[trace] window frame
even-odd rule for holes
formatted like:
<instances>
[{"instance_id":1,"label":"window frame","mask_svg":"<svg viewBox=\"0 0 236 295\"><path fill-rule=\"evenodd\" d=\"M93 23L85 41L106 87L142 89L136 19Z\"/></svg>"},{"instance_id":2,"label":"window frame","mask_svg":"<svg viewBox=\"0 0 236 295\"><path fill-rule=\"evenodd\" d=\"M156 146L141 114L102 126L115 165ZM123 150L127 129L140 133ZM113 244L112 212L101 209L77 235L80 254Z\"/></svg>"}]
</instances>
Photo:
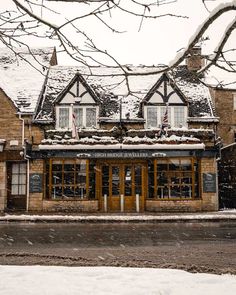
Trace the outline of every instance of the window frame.
<instances>
[{"instance_id":1,"label":"window frame","mask_svg":"<svg viewBox=\"0 0 236 295\"><path fill-rule=\"evenodd\" d=\"M181 200L192 200L201 199L200 174L200 166L196 158L192 157L174 157L172 158L163 159L157 158L152 160L150 167L153 167L153 171L148 172L148 187L149 189L147 195L147 199L154 200L164 201ZM168 197L162 196L163 197L158 196L158 189L164 186L158 184L158 162L160 162L163 161L167 163L167 170L161 170L161 172L166 173L168 192ZM169 169L170 162L174 160L179 161L181 167L181 161L190 160L191 164L191 170L184 170L180 169L174 170ZM191 187L191 197L187 197L183 195L174 197L171 196L171 187L179 187L181 192L183 187ZM188 173L191 177L192 180L191 183L192 184L179 182L179 186L175 183L171 183L170 178L174 175L178 175L180 179L187 178ZM150 196L151 187L154 195ZM153 174L153 178L151 180L151 174ZM197 169L194 168L197 167ZM152 185L150 185L153 184L153 188Z\"/></svg>"},{"instance_id":2,"label":"window frame","mask_svg":"<svg viewBox=\"0 0 236 295\"><path fill-rule=\"evenodd\" d=\"M158 128L160 128L162 123L163 113L166 108L166 105L162 105L146 105L144 108L144 118L146 122L145 125L147 129ZM184 115L182 127L187 127L188 125L187 121L188 113L188 107L185 105L171 105L169 106L168 107L168 122L170 127L173 128L181 128L180 125L178 126L175 125L175 108L177 108L182 107L183 109L183 117ZM153 126L149 127L148 124L148 109L153 109L155 108L156 109L157 117L157 126Z\"/></svg>"},{"instance_id":3,"label":"window frame","mask_svg":"<svg viewBox=\"0 0 236 295\"><path fill-rule=\"evenodd\" d=\"M91 161L87 159L61 158L51 158L45 161L45 174L44 172L45 177L44 199L52 201L62 201L60 200L66 201L66 200L70 201L77 200L91 200L95 199L95 193L94 197L91 197L90 193L92 193L91 185L92 185L91 177L92 173L95 179L95 170L90 170L90 168L95 166L90 163ZM80 165L85 163L85 182L79 182L78 174L80 176L84 173L81 169L81 174L76 172L80 171L76 169L76 165ZM85 187L85 195L81 194L81 196L75 194L76 188L78 188L85 184L84 189ZM66 196L64 192L66 188L71 190L73 187L74 195L72 196ZM73 174L72 183L66 183L65 181L66 177L64 176L69 174ZM61 182L57 183L53 181L54 177L54 174L56 178L56 173L61 174ZM57 188L61 188L61 196L56 195L55 194L53 198L53 191ZM65 170L65 165L69 165L74 165L74 169L70 170ZM53 170L53 164L57 164L61 166L61 169L57 170ZM96 179L94 182L94 186L93 190L95 192L96 188Z\"/></svg>"},{"instance_id":4,"label":"window frame","mask_svg":"<svg viewBox=\"0 0 236 295\"><path fill-rule=\"evenodd\" d=\"M98 124L99 107L96 105L88 105L89 104L85 105L62 105L56 106L56 129L61 129L68 130L72 129L72 111L76 109L82 109L83 114L82 115L82 126L76 126L79 128L90 128L93 126L88 126L86 118L87 110L88 109L94 109L95 111L95 123L96 123L94 127L97 128ZM69 112L69 122L68 127L63 128L59 126L60 119L59 114L60 116L60 109L63 108L68 108ZM71 121L70 119L71 117Z\"/></svg>"}]
</instances>

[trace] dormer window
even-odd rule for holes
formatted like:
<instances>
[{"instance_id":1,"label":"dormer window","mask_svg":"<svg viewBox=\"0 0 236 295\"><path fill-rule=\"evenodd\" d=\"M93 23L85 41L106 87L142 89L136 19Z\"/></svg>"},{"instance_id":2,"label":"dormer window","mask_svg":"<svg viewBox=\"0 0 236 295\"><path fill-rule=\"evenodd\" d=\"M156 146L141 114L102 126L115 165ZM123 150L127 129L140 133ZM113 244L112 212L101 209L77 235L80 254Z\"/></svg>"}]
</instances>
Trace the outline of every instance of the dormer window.
<instances>
[{"instance_id":1,"label":"dormer window","mask_svg":"<svg viewBox=\"0 0 236 295\"><path fill-rule=\"evenodd\" d=\"M161 127L162 121L163 123L163 118L166 111L166 106L146 106L144 110L146 109L146 111L144 115L146 119L146 127L149 128L156 128ZM178 128L180 127L187 126L187 106L169 106L168 109L168 123L170 127L174 127Z\"/></svg>"},{"instance_id":2,"label":"dormer window","mask_svg":"<svg viewBox=\"0 0 236 295\"><path fill-rule=\"evenodd\" d=\"M81 128L96 128L97 126L98 107L83 106L83 107L62 106L58 106L56 109L57 123L57 128L64 129L71 129L72 127L72 112L74 112L76 119L76 127Z\"/></svg>"}]
</instances>

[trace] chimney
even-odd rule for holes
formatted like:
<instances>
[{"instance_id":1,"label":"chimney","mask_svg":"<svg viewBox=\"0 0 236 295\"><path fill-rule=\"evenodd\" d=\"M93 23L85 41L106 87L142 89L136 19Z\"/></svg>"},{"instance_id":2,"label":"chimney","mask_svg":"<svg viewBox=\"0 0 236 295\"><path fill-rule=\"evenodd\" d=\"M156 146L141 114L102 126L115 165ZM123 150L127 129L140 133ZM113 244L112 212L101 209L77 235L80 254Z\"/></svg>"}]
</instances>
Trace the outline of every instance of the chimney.
<instances>
[{"instance_id":1,"label":"chimney","mask_svg":"<svg viewBox=\"0 0 236 295\"><path fill-rule=\"evenodd\" d=\"M186 64L189 71L194 72L198 71L199 70L204 66L205 62L204 58L201 53L201 47L199 46L194 46L190 51L189 55L186 58Z\"/></svg>"}]
</instances>

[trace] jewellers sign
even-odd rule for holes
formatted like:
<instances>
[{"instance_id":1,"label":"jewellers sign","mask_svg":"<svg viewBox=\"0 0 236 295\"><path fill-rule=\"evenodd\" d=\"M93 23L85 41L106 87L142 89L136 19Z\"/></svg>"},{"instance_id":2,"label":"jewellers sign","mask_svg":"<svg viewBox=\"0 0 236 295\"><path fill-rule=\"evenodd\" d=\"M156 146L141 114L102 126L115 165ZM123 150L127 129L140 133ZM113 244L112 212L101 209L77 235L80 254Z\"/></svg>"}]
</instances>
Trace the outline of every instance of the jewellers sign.
<instances>
[{"instance_id":1,"label":"jewellers sign","mask_svg":"<svg viewBox=\"0 0 236 295\"><path fill-rule=\"evenodd\" d=\"M151 156L152 155L147 152L95 152L91 154L92 157L99 158L133 158L146 158Z\"/></svg>"}]
</instances>

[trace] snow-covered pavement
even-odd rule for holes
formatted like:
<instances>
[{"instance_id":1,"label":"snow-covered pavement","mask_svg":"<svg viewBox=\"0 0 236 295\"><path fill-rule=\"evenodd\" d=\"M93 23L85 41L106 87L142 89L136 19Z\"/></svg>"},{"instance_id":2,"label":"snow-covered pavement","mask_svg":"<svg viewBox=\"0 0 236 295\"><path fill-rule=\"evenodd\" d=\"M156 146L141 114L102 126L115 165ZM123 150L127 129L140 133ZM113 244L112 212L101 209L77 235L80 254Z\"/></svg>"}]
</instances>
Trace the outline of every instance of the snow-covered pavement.
<instances>
[{"instance_id":1,"label":"snow-covered pavement","mask_svg":"<svg viewBox=\"0 0 236 295\"><path fill-rule=\"evenodd\" d=\"M42 295L81 295L92 294L101 295L110 294L114 295L118 294L141 295L147 294L164 295L201 295L205 294L210 295L221 295L223 294L232 295L236 294L236 276L230 275L217 275L200 273L194 274L180 270L164 269L138 268L97 267L69 267L47 266L0 266L0 290L1 295Z\"/></svg>"},{"instance_id":2,"label":"snow-covered pavement","mask_svg":"<svg viewBox=\"0 0 236 295\"><path fill-rule=\"evenodd\" d=\"M31 214L22 214L18 215L10 214L5 214L0 217L0 222L4 221L8 222L13 221L41 222L39 221L46 222L97 222L149 222L180 221L219 221L236 220L236 208L231 210L224 210L216 212L182 213L184 214L178 213L169 214L159 213L153 213L137 214L133 213L129 214L102 214L97 213L93 214L61 214L41 214L37 215Z\"/></svg>"}]
</instances>

